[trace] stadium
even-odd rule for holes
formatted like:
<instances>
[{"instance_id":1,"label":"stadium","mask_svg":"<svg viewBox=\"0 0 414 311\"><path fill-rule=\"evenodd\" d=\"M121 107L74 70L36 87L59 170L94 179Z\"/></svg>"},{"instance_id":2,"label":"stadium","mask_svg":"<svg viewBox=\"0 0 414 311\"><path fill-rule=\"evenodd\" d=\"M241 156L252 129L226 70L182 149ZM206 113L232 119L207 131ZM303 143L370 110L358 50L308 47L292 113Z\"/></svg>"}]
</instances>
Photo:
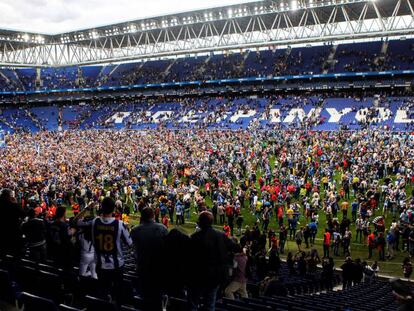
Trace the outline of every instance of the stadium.
<instances>
[{"instance_id":1,"label":"stadium","mask_svg":"<svg viewBox=\"0 0 414 311\"><path fill-rule=\"evenodd\" d=\"M43 29L27 26L31 31L13 30L15 23L0 25L0 310L49 311L176 311L197 310L222 311L275 310L298 311L369 311L414 310L414 286L411 279L414 249L414 0L295 0L235 1L204 9L170 0L181 12L167 14L158 3L151 3L157 15L120 22L96 21L95 27L72 25L61 31L53 21L72 17L76 5L93 24L101 11L89 0L63 7L65 12L52 12ZM37 0L31 5L41 4L33 13L33 25L40 22L37 14L54 1ZM0 0L0 13L6 21L9 12ZM135 16L131 8L125 7L125 16Z\"/></svg>"}]
</instances>

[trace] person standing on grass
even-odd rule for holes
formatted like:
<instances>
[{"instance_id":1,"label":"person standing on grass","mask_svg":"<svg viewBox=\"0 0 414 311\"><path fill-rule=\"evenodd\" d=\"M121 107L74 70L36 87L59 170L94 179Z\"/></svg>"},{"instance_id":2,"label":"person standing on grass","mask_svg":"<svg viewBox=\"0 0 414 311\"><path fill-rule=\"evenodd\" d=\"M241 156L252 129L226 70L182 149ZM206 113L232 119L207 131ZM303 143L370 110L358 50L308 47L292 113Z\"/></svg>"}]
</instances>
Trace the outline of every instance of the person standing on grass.
<instances>
[{"instance_id":1,"label":"person standing on grass","mask_svg":"<svg viewBox=\"0 0 414 311\"><path fill-rule=\"evenodd\" d=\"M184 210L184 206L179 198L176 203L175 209L176 213L176 226L180 225L184 225L185 221L184 220L184 214L183 216Z\"/></svg>"},{"instance_id":2,"label":"person standing on grass","mask_svg":"<svg viewBox=\"0 0 414 311\"><path fill-rule=\"evenodd\" d=\"M377 248L379 253L379 259L380 261L384 261L385 259L385 251L386 241L384 237L382 232L379 232L378 235L376 245Z\"/></svg>"},{"instance_id":3,"label":"person standing on grass","mask_svg":"<svg viewBox=\"0 0 414 311\"><path fill-rule=\"evenodd\" d=\"M359 202L358 204L357 200L354 200L351 204L352 221L355 222L357 221L357 214L359 206Z\"/></svg>"},{"instance_id":4,"label":"person standing on grass","mask_svg":"<svg viewBox=\"0 0 414 311\"><path fill-rule=\"evenodd\" d=\"M363 220L361 216L360 215L356 221L355 220L356 233L355 242L357 242L361 243L362 239L363 231Z\"/></svg>"},{"instance_id":5,"label":"person standing on grass","mask_svg":"<svg viewBox=\"0 0 414 311\"><path fill-rule=\"evenodd\" d=\"M409 257L406 257L403 261L402 266L403 274L405 278L410 279L413 269L412 264Z\"/></svg>"},{"instance_id":6,"label":"person standing on grass","mask_svg":"<svg viewBox=\"0 0 414 311\"><path fill-rule=\"evenodd\" d=\"M310 241L311 247L315 244L315 240L317 233L317 225L315 220L312 220L309 225L310 233Z\"/></svg>"},{"instance_id":7,"label":"person standing on grass","mask_svg":"<svg viewBox=\"0 0 414 311\"><path fill-rule=\"evenodd\" d=\"M350 232L349 228L346 228L345 232L343 236L342 243L343 243L344 255L346 256L350 256L350 248L352 236L351 230Z\"/></svg>"},{"instance_id":8,"label":"person standing on grass","mask_svg":"<svg viewBox=\"0 0 414 311\"><path fill-rule=\"evenodd\" d=\"M343 216L343 218L346 218L347 216L349 204L347 201L343 201L341 204L341 208Z\"/></svg>"},{"instance_id":9,"label":"person standing on grass","mask_svg":"<svg viewBox=\"0 0 414 311\"><path fill-rule=\"evenodd\" d=\"M392 259L394 258L395 239L395 234L394 236L393 230L388 230L387 229L386 234L387 252L388 250L387 258L391 260Z\"/></svg>"},{"instance_id":10,"label":"person standing on grass","mask_svg":"<svg viewBox=\"0 0 414 311\"><path fill-rule=\"evenodd\" d=\"M218 207L218 212L220 225L223 225L225 221L225 209L223 205L224 204L219 204Z\"/></svg>"},{"instance_id":11,"label":"person standing on grass","mask_svg":"<svg viewBox=\"0 0 414 311\"><path fill-rule=\"evenodd\" d=\"M309 248L309 240L311 235L309 225L306 225L302 231L303 232L303 236L305 243L306 248Z\"/></svg>"},{"instance_id":12,"label":"person standing on grass","mask_svg":"<svg viewBox=\"0 0 414 311\"><path fill-rule=\"evenodd\" d=\"M372 257L372 252L376 245L376 240L375 236L373 232L369 231L368 234L368 248L369 254L368 259L371 259Z\"/></svg>"},{"instance_id":13,"label":"person standing on grass","mask_svg":"<svg viewBox=\"0 0 414 311\"><path fill-rule=\"evenodd\" d=\"M299 228L301 229L297 231L295 235L295 239L298 249L299 253L301 250L301 245L304 238L304 228L302 227L303 228Z\"/></svg>"},{"instance_id":14,"label":"person standing on grass","mask_svg":"<svg viewBox=\"0 0 414 311\"><path fill-rule=\"evenodd\" d=\"M291 241L294 237L295 237L297 224L298 222L296 217L294 216L291 217L293 218L288 219L289 227L289 237Z\"/></svg>"},{"instance_id":15,"label":"person standing on grass","mask_svg":"<svg viewBox=\"0 0 414 311\"><path fill-rule=\"evenodd\" d=\"M285 245L287 238L287 230L283 224L280 229L279 236L279 250L282 255L284 252Z\"/></svg>"},{"instance_id":16,"label":"person standing on grass","mask_svg":"<svg viewBox=\"0 0 414 311\"><path fill-rule=\"evenodd\" d=\"M414 256L414 226L411 226L411 229L408 236L408 248L410 256L412 259Z\"/></svg>"},{"instance_id":17,"label":"person standing on grass","mask_svg":"<svg viewBox=\"0 0 414 311\"><path fill-rule=\"evenodd\" d=\"M323 257L326 258L330 257L329 256L330 243L331 235L328 228L326 228L325 231L323 238L323 249L324 253Z\"/></svg>"},{"instance_id":18,"label":"person standing on grass","mask_svg":"<svg viewBox=\"0 0 414 311\"><path fill-rule=\"evenodd\" d=\"M244 220L243 216L241 212L242 211L238 211L237 217L236 219L237 231L237 235L239 235L239 237L242 233L242 228Z\"/></svg>"},{"instance_id":19,"label":"person standing on grass","mask_svg":"<svg viewBox=\"0 0 414 311\"><path fill-rule=\"evenodd\" d=\"M364 244L365 246L368 242L368 238L370 231L370 226L369 217L365 217L362 223L362 226L364 238Z\"/></svg>"}]
</instances>

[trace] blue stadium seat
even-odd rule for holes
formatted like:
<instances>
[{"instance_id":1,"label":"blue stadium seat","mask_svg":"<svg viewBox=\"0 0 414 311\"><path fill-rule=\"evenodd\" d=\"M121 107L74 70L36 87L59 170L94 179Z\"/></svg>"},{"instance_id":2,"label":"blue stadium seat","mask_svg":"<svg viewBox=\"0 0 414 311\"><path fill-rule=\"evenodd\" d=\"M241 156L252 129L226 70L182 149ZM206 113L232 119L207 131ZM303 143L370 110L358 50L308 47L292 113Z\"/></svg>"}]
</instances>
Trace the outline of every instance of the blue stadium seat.
<instances>
[{"instance_id":1,"label":"blue stadium seat","mask_svg":"<svg viewBox=\"0 0 414 311\"><path fill-rule=\"evenodd\" d=\"M37 287L34 293L40 294L46 298L53 300L56 304L63 302L64 296L64 290L62 277L57 274L52 273L40 270L37 277Z\"/></svg>"},{"instance_id":2,"label":"blue stadium seat","mask_svg":"<svg viewBox=\"0 0 414 311\"><path fill-rule=\"evenodd\" d=\"M168 302L168 310L174 311L187 310L188 308L188 303L186 300L179 298L173 297L169 297Z\"/></svg>"},{"instance_id":3,"label":"blue stadium seat","mask_svg":"<svg viewBox=\"0 0 414 311\"><path fill-rule=\"evenodd\" d=\"M130 306L121 306L120 309L120 311L140 311L140 310Z\"/></svg>"},{"instance_id":4,"label":"blue stadium seat","mask_svg":"<svg viewBox=\"0 0 414 311\"><path fill-rule=\"evenodd\" d=\"M2 270L0 268L0 300L11 304L15 304L17 297L18 299L18 294L16 288L16 284L11 280L10 275L8 271Z\"/></svg>"},{"instance_id":5,"label":"blue stadium seat","mask_svg":"<svg viewBox=\"0 0 414 311\"><path fill-rule=\"evenodd\" d=\"M88 311L117 311L117 308L115 304L111 302L98 298L90 296L86 296L84 300L85 301L86 309Z\"/></svg>"},{"instance_id":6,"label":"blue stadium seat","mask_svg":"<svg viewBox=\"0 0 414 311\"><path fill-rule=\"evenodd\" d=\"M106 298L105 295L102 290L100 282L96 279L95 279L88 277L84 277L80 276L79 279L77 291L79 296L83 297L88 295L93 297Z\"/></svg>"},{"instance_id":7,"label":"blue stadium seat","mask_svg":"<svg viewBox=\"0 0 414 311\"><path fill-rule=\"evenodd\" d=\"M60 304L58 307L58 310L61 311L83 311L86 309L81 309L74 307L69 306L64 304Z\"/></svg>"},{"instance_id":8,"label":"blue stadium seat","mask_svg":"<svg viewBox=\"0 0 414 311\"><path fill-rule=\"evenodd\" d=\"M17 268L16 268L14 272L14 276L22 291L33 292L37 290L37 284L38 270L31 267L21 266Z\"/></svg>"},{"instance_id":9,"label":"blue stadium seat","mask_svg":"<svg viewBox=\"0 0 414 311\"><path fill-rule=\"evenodd\" d=\"M139 296L134 296L133 298L133 302L132 304L135 308L140 309L140 308L144 308L144 303L143 299Z\"/></svg>"},{"instance_id":10,"label":"blue stadium seat","mask_svg":"<svg viewBox=\"0 0 414 311\"><path fill-rule=\"evenodd\" d=\"M21 298L24 308L25 311L57 311L57 309L55 303L51 300L41 297L25 292L23 292Z\"/></svg>"}]
</instances>

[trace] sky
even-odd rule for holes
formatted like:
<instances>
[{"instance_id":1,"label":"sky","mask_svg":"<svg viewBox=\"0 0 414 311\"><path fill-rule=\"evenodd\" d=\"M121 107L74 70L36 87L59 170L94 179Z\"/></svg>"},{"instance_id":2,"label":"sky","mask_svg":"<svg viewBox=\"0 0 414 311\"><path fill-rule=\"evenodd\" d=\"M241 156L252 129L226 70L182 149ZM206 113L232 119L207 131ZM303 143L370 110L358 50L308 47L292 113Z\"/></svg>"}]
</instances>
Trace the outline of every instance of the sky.
<instances>
[{"instance_id":1,"label":"sky","mask_svg":"<svg viewBox=\"0 0 414 311\"><path fill-rule=\"evenodd\" d=\"M48 34L55 34L68 31L95 27L147 17L156 16L193 10L246 2L250 1L234 0L119 0L5 0L0 0L0 28L23 31L38 32Z\"/></svg>"}]
</instances>

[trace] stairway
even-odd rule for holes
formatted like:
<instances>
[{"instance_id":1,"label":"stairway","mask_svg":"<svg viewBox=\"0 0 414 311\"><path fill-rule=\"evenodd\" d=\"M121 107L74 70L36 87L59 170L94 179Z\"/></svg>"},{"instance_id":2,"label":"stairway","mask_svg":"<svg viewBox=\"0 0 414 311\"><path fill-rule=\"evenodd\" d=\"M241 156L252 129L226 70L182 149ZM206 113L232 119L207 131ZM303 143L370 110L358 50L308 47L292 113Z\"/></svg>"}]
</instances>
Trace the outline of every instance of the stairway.
<instances>
[{"instance_id":1,"label":"stairway","mask_svg":"<svg viewBox=\"0 0 414 311\"><path fill-rule=\"evenodd\" d=\"M202 76L206 69L206 68L208 65L212 57L213 56L209 55L204 62L204 64L197 69L197 72L198 76Z\"/></svg>"},{"instance_id":2,"label":"stairway","mask_svg":"<svg viewBox=\"0 0 414 311\"><path fill-rule=\"evenodd\" d=\"M380 55L377 56L373 61L374 65L375 65L378 67L375 69L379 70L383 70L383 65L384 65L386 61L386 57L389 43L388 40L384 40L382 45Z\"/></svg>"},{"instance_id":3,"label":"stairway","mask_svg":"<svg viewBox=\"0 0 414 311\"><path fill-rule=\"evenodd\" d=\"M1 71L0 70L0 75L9 85L11 83L10 79Z\"/></svg>"},{"instance_id":4,"label":"stairway","mask_svg":"<svg viewBox=\"0 0 414 311\"><path fill-rule=\"evenodd\" d=\"M106 83L111 75L118 69L119 65L118 63L117 65L113 66L114 65L109 65L103 66L97 78L96 86L101 86ZM111 68L112 67L114 68Z\"/></svg>"},{"instance_id":5,"label":"stairway","mask_svg":"<svg viewBox=\"0 0 414 311\"><path fill-rule=\"evenodd\" d=\"M167 67L163 73L163 78L167 77L169 74L172 67L177 61L177 59L174 59Z\"/></svg>"},{"instance_id":6,"label":"stairway","mask_svg":"<svg viewBox=\"0 0 414 311\"><path fill-rule=\"evenodd\" d=\"M39 90L43 85L43 81L41 77L41 68L36 68L36 77L35 82L36 90Z\"/></svg>"},{"instance_id":7,"label":"stairway","mask_svg":"<svg viewBox=\"0 0 414 311\"><path fill-rule=\"evenodd\" d=\"M39 130L43 130L45 129L43 125L41 123L34 115L34 114L27 109L24 109L25 114L29 117L38 128Z\"/></svg>"},{"instance_id":8,"label":"stairway","mask_svg":"<svg viewBox=\"0 0 414 311\"><path fill-rule=\"evenodd\" d=\"M323 68L326 68L323 70L323 74L327 74L330 69L334 69L333 68L336 62L335 57L336 52L338 45L333 45L329 55L325 62L323 64Z\"/></svg>"}]
</instances>

